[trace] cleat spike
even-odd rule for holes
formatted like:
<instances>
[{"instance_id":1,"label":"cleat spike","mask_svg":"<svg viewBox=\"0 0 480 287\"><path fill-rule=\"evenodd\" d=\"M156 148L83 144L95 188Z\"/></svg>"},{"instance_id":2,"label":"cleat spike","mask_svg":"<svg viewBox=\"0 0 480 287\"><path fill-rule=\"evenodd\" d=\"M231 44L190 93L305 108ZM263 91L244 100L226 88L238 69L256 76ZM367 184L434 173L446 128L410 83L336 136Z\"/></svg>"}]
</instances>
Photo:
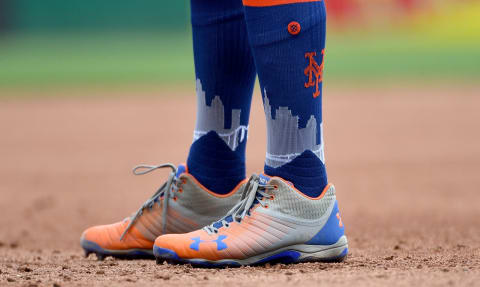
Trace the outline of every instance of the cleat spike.
<instances>
[{"instance_id":1,"label":"cleat spike","mask_svg":"<svg viewBox=\"0 0 480 287\"><path fill-rule=\"evenodd\" d=\"M84 250L84 254L85 258L88 258L89 256L92 252L87 250Z\"/></svg>"},{"instance_id":2,"label":"cleat spike","mask_svg":"<svg viewBox=\"0 0 480 287\"><path fill-rule=\"evenodd\" d=\"M156 257L156 263L157 265L161 265L163 262L164 261L160 258Z\"/></svg>"}]
</instances>

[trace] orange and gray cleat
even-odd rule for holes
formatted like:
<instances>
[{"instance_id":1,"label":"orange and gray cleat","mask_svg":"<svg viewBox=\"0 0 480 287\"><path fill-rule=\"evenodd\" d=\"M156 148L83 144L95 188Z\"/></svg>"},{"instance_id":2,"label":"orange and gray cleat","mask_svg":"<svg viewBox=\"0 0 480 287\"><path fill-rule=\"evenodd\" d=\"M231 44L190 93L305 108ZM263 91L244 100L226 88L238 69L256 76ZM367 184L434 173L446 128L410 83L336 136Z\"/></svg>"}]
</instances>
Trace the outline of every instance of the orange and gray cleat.
<instances>
[{"instance_id":1,"label":"orange and gray cleat","mask_svg":"<svg viewBox=\"0 0 480 287\"><path fill-rule=\"evenodd\" d=\"M314 261L329 262L336 262L344 260L348 252L348 245L340 215L334 186L330 184L326 187L321 195L315 198L308 197L299 191L290 183L278 177L259 176L253 175L245 187L245 191L240 202L231 209L223 218L203 228L193 232L182 234L169 234L160 236L155 240L154 251L158 263L165 261L178 264L184 263L202 267L218 267L252 265L271 263L289 263Z\"/></svg>"},{"instance_id":2,"label":"orange and gray cleat","mask_svg":"<svg viewBox=\"0 0 480 287\"><path fill-rule=\"evenodd\" d=\"M134 215L114 224L96 226L89 228L83 232L80 242L87 256L92 253L96 254L98 259L101 260L108 256L127 259L154 258L152 249L155 239L161 234L182 233L189 232L200 228L220 218L240 200L246 181L240 182L230 193L223 195L215 194L200 184L188 171L186 165L180 165L178 168L171 164L165 164L156 166L141 165L134 168L133 172L137 175L145 174L154 170L167 167L173 169L168 179L150 199L146 201Z\"/></svg>"}]
</instances>

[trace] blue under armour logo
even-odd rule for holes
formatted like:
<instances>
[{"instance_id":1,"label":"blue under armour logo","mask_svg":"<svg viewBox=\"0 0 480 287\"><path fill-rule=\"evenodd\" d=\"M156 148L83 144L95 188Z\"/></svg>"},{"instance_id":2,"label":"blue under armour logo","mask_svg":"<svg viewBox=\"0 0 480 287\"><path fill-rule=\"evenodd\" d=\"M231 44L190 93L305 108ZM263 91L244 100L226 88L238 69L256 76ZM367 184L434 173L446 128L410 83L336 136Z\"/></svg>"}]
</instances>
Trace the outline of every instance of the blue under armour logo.
<instances>
[{"instance_id":1,"label":"blue under armour logo","mask_svg":"<svg viewBox=\"0 0 480 287\"><path fill-rule=\"evenodd\" d=\"M225 235L219 235L217 239L216 240L206 241L200 239L200 237L198 237L190 238L194 241L193 242L190 246L190 248L196 251L199 251L199 247L200 243L211 242L215 242L217 245L217 250L219 251L227 248L227 245L222 241L228 237Z\"/></svg>"}]
</instances>

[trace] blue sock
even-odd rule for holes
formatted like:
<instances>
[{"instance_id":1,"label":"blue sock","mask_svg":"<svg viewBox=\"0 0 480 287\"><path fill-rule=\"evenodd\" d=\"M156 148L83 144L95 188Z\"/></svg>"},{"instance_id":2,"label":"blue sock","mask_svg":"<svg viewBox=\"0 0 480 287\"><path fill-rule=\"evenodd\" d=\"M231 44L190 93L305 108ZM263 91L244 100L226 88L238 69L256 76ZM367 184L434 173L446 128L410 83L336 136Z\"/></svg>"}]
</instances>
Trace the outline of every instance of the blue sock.
<instances>
[{"instance_id":1,"label":"blue sock","mask_svg":"<svg viewBox=\"0 0 480 287\"><path fill-rule=\"evenodd\" d=\"M305 194L314 197L320 195L328 182L324 164L322 129L322 96L323 64L326 29L326 11L324 1L286 0L271 0L266 2L261 0L243 0L248 33L262 92L267 123L267 152L264 170L269 176L279 176L293 183L295 187Z\"/></svg>"},{"instance_id":2,"label":"blue sock","mask_svg":"<svg viewBox=\"0 0 480 287\"><path fill-rule=\"evenodd\" d=\"M197 116L194 134L194 142L191 146L187 161L189 172L202 184L210 190L219 194L225 194L231 191L239 182L245 178L245 147L247 139L248 125L251 100L256 73L252 55L249 47L244 14L244 9L241 0L191 0L191 16L195 67L197 90Z\"/></svg>"}]
</instances>

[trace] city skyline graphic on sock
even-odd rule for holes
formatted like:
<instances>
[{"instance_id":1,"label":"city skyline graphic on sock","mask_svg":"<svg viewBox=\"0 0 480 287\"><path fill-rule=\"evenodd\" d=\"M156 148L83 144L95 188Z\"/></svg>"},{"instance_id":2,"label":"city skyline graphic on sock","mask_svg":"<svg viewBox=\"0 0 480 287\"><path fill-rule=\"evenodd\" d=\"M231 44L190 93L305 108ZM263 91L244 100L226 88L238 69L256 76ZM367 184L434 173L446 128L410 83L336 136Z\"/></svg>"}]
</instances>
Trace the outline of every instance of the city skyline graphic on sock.
<instances>
[{"instance_id":1,"label":"city skyline graphic on sock","mask_svg":"<svg viewBox=\"0 0 480 287\"><path fill-rule=\"evenodd\" d=\"M196 127L195 128L193 138L193 143L202 136L211 131L215 131L219 136L230 148L233 152L247 137L248 127L240 124L241 114L241 109L232 109L231 116L232 114L231 126L227 128L225 126L225 108L221 99L217 94L213 98L209 106L206 102L205 90L204 92L200 79L197 79L196 84L196 91L198 99Z\"/></svg>"},{"instance_id":2,"label":"city skyline graphic on sock","mask_svg":"<svg viewBox=\"0 0 480 287\"><path fill-rule=\"evenodd\" d=\"M293 115L291 110L287 107L278 107L275 111L275 118L273 118L272 112L272 108L265 89L264 92L264 108L267 124L267 140L266 165L275 168L290 162L306 150L311 150L325 164L323 137L323 123L320 123L320 143L317 143L317 120L314 115L310 115L305 128L299 128L299 115Z\"/></svg>"}]
</instances>

